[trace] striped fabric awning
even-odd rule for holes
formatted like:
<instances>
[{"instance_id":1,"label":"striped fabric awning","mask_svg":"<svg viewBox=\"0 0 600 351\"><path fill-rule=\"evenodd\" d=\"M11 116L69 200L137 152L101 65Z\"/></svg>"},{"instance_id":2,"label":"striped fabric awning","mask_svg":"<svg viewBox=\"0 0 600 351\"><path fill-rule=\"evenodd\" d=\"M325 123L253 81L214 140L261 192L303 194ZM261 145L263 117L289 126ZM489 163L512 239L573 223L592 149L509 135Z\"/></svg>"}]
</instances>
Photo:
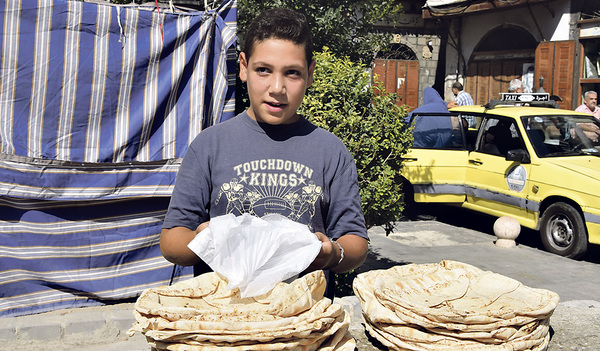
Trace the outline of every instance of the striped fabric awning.
<instances>
[{"instance_id":1,"label":"striped fabric awning","mask_svg":"<svg viewBox=\"0 0 600 351\"><path fill-rule=\"evenodd\" d=\"M190 12L139 6L124 6L68 0L0 0L0 150L0 316L14 316L57 309L106 303L136 297L143 289L191 277L191 268L175 267L163 258L158 247L159 235L177 170L190 142L203 128L233 117L236 62L236 0L223 0L218 9L202 12Z\"/></svg>"}]
</instances>

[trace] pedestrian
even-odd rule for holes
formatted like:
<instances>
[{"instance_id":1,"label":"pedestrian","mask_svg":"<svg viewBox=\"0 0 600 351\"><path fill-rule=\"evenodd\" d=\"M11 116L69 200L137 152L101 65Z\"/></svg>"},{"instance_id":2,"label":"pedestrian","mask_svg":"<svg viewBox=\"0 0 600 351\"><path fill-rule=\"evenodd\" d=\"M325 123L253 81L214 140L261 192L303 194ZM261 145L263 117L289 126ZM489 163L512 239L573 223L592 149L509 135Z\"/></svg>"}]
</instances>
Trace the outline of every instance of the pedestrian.
<instances>
[{"instance_id":1,"label":"pedestrian","mask_svg":"<svg viewBox=\"0 0 600 351\"><path fill-rule=\"evenodd\" d=\"M523 93L523 83L518 79L512 79L509 83L508 92L511 93Z\"/></svg>"},{"instance_id":2,"label":"pedestrian","mask_svg":"<svg viewBox=\"0 0 600 351\"><path fill-rule=\"evenodd\" d=\"M323 269L328 280L326 296L333 298L334 288L334 273L347 272L360 266L366 259L368 239L364 217L361 208L356 167L352 156L341 140L332 134L315 126L297 112L307 89L312 83L315 63L312 57L312 40L306 18L301 14L290 9L274 8L263 12L249 25L240 57L240 79L247 84L250 107L234 118L205 129L193 141L185 155L178 173L168 211L165 218L160 240L161 253L171 262L183 266L195 265L195 274L201 273L201 260L186 245L207 226L210 219L219 215L250 213L258 217L271 213L278 213L308 226L321 242L320 252L305 273Z\"/></svg>"},{"instance_id":3,"label":"pedestrian","mask_svg":"<svg viewBox=\"0 0 600 351\"><path fill-rule=\"evenodd\" d=\"M406 119L408 121L412 120L413 130L413 148L449 148L452 144L454 127L452 122L452 118L448 115L448 104L443 100L438 92L433 87L426 87L424 91L424 104L420 106L411 112ZM440 116L430 115L434 113L440 113ZM457 121L456 128L459 127Z\"/></svg>"},{"instance_id":4,"label":"pedestrian","mask_svg":"<svg viewBox=\"0 0 600 351\"><path fill-rule=\"evenodd\" d=\"M589 114L593 115L596 119L600 120L600 109L597 105L597 93L594 91L586 91L584 94L584 103L579 106L575 109L575 111Z\"/></svg>"},{"instance_id":5,"label":"pedestrian","mask_svg":"<svg viewBox=\"0 0 600 351\"><path fill-rule=\"evenodd\" d=\"M467 106L474 105L474 101L469 93L463 90L463 86L460 82L455 82L452 86L452 91L455 96L455 100L458 106ZM462 119L467 121L467 126L472 128L476 127L477 122L476 117L464 115Z\"/></svg>"},{"instance_id":6,"label":"pedestrian","mask_svg":"<svg viewBox=\"0 0 600 351\"><path fill-rule=\"evenodd\" d=\"M452 86L452 91L455 96L455 101L457 102L458 106L467 106L474 105L474 101L469 93L463 90L463 86L460 82L455 82Z\"/></svg>"}]
</instances>

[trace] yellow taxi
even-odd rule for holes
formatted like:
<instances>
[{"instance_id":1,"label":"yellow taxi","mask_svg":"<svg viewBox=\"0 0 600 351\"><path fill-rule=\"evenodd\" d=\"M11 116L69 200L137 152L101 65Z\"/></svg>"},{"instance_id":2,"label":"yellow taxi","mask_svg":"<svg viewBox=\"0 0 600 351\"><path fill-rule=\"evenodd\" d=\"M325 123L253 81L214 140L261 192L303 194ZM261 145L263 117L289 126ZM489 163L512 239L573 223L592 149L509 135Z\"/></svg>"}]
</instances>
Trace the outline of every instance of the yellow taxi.
<instances>
[{"instance_id":1,"label":"yellow taxi","mask_svg":"<svg viewBox=\"0 0 600 351\"><path fill-rule=\"evenodd\" d=\"M450 109L450 113L415 113L412 118L414 145L404 157L403 174L407 182L407 196L413 196L416 203L448 203L495 216L513 216L522 226L539 231L543 245L550 252L572 258L582 258L590 243L600 245L600 122L592 116L567 110L558 109L555 103L529 103L524 107L501 101L493 101L484 106L463 106Z\"/></svg>"}]
</instances>

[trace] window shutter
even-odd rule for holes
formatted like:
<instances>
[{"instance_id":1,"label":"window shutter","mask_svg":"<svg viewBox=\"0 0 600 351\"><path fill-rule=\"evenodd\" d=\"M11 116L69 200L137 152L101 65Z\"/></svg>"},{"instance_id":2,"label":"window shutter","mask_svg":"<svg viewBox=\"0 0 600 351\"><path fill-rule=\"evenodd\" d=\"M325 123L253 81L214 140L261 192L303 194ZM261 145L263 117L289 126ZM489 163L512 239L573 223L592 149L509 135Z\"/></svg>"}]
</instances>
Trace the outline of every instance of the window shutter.
<instances>
[{"instance_id":1,"label":"window shutter","mask_svg":"<svg viewBox=\"0 0 600 351\"><path fill-rule=\"evenodd\" d=\"M539 88L539 78L543 76L543 87L546 92L559 97L564 101L557 103L562 109L572 109L573 81L573 74L575 55L575 41L570 41L548 42L540 43L536 50L535 73L535 85Z\"/></svg>"}]
</instances>

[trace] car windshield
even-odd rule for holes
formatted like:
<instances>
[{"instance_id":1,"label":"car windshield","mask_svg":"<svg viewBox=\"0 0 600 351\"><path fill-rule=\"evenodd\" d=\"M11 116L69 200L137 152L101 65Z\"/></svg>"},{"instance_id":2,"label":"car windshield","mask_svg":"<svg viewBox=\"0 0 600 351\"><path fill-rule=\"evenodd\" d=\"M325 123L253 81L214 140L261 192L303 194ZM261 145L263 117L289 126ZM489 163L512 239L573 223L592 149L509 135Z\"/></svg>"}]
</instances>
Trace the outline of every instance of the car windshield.
<instances>
[{"instance_id":1,"label":"car windshield","mask_svg":"<svg viewBox=\"0 0 600 351\"><path fill-rule=\"evenodd\" d=\"M535 150L536 154L540 157L552 157L586 155L593 155L600 156L600 122L592 116L568 115L542 115L538 116L526 116L522 118L527 134Z\"/></svg>"}]
</instances>

